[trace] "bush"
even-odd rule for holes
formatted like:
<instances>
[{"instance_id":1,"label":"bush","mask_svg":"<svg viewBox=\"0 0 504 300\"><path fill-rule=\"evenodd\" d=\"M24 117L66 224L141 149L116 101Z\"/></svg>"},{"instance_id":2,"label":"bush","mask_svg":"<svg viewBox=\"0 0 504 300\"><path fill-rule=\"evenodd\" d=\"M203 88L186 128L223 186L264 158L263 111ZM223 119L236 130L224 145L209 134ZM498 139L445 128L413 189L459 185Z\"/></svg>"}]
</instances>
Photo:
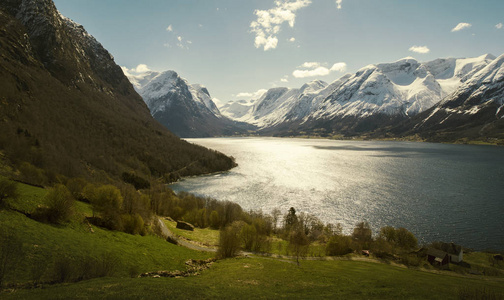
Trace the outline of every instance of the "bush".
<instances>
[{"instance_id":1,"label":"bush","mask_svg":"<svg viewBox=\"0 0 504 300\"><path fill-rule=\"evenodd\" d=\"M88 183L85 179L81 178L72 178L67 181L66 186L71 193L73 197L77 200L86 202L86 198L84 194L84 190Z\"/></svg>"},{"instance_id":2,"label":"bush","mask_svg":"<svg viewBox=\"0 0 504 300\"><path fill-rule=\"evenodd\" d=\"M17 199L19 196L19 194L16 183L2 176L0 176L0 205L1 207L4 201L5 200L9 198L12 199Z\"/></svg>"},{"instance_id":3,"label":"bush","mask_svg":"<svg viewBox=\"0 0 504 300\"><path fill-rule=\"evenodd\" d=\"M43 186L47 183L47 179L42 169L38 168L27 162L23 162L20 166L19 169L22 179L26 182L36 186Z\"/></svg>"},{"instance_id":4,"label":"bush","mask_svg":"<svg viewBox=\"0 0 504 300\"><path fill-rule=\"evenodd\" d=\"M74 199L69 190L63 185L60 184L49 190L45 197L46 202L48 206L46 211L47 215L47 221L54 224L61 224L69 221L73 214L74 206Z\"/></svg>"},{"instance_id":5,"label":"bush","mask_svg":"<svg viewBox=\"0 0 504 300\"><path fill-rule=\"evenodd\" d=\"M339 235L335 235L331 237L327 243L326 248L326 255L331 256L340 256L345 255L352 252L352 241L350 237L349 236Z\"/></svg>"},{"instance_id":6,"label":"bush","mask_svg":"<svg viewBox=\"0 0 504 300\"><path fill-rule=\"evenodd\" d=\"M299 266L299 257L303 257L307 254L310 242L304 230L303 226L295 226L291 231L289 237L289 248L292 253L296 256L296 261Z\"/></svg>"},{"instance_id":7,"label":"bush","mask_svg":"<svg viewBox=\"0 0 504 300\"><path fill-rule=\"evenodd\" d=\"M144 221L141 216L137 214L133 215L126 214L128 215L123 215L122 218L123 228L124 232L135 235L136 234L145 235L146 231L144 225Z\"/></svg>"},{"instance_id":8,"label":"bush","mask_svg":"<svg viewBox=\"0 0 504 300\"><path fill-rule=\"evenodd\" d=\"M237 255L240 249L240 241L239 234L241 230L243 222L236 221L220 230L219 242L219 246L217 252L217 257L222 259L225 258L233 257Z\"/></svg>"},{"instance_id":9,"label":"bush","mask_svg":"<svg viewBox=\"0 0 504 300\"><path fill-rule=\"evenodd\" d=\"M98 212L101 217L100 225L113 230L122 230L122 219L120 213L123 201L123 198L119 189L112 185L105 185L93 190L91 187L88 191L91 197L90 200L94 211Z\"/></svg>"}]
</instances>

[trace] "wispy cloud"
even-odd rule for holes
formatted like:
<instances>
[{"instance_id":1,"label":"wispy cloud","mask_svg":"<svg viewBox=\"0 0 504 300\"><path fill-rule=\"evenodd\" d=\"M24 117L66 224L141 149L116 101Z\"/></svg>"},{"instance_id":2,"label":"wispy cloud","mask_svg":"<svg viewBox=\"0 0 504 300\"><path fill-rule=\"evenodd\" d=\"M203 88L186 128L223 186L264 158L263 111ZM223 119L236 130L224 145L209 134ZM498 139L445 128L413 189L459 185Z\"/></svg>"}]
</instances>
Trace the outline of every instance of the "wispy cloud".
<instances>
[{"instance_id":1,"label":"wispy cloud","mask_svg":"<svg viewBox=\"0 0 504 300\"><path fill-rule=\"evenodd\" d=\"M243 92L236 94L236 97L240 99L248 99L246 100L252 99L256 99L260 98L263 94L267 92L267 90L265 89L259 89L258 91L254 92Z\"/></svg>"},{"instance_id":2,"label":"wispy cloud","mask_svg":"<svg viewBox=\"0 0 504 300\"><path fill-rule=\"evenodd\" d=\"M292 37L288 40L291 42L295 42L296 39L293 37Z\"/></svg>"},{"instance_id":3,"label":"wispy cloud","mask_svg":"<svg viewBox=\"0 0 504 300\"><path fill-rule=\"evenodd\" d=\"M278 44L278 40L277 35L280 31L283 24L287 22L290 27L294 27L296 15L296 11L311 4L312 0L296 0L292 1L286 0L276 0L274 8L267 10L255 10L255 14L258 19L250 23L251 31L256 34L254 44L256 48L263 47L264 51L275 49Z\"/></svg>"},{"instance_id":4,"label":"wispy cloud","mask_svg":"<svg viewBox=\"0 0 504 300\"><path fill-rule=\"evenodd\" d=\"M166 29L166 31L170 33L170 38L172 39L168 42L163 43L163 46L167 48L171 48L173 44L174 45L181 49L189 49L189 45L192 44L192 41L188 40L185 39L178 31L177 29L176 31L171 23Z\"/></svg>"},{"instance_id":5,"label":"wispy cloud","mask_svg":"<svg viewBox=\"0 0 504 300\"><path fill-rule=\"evenodd\" d=\"M289 82L288 77L288 75L286 75L279 80L284 83L285 83Z\"/></svg>"},{"instance_id":6,"label":"wispy cloud","mask_svg":"<svg viewBox=\"0 0 504 300\"><path fill-rule=\"evenodd\" d=\"M503 27L503 23L499 23L495 25L495 28L498 29L502 29Z\"/></svg>"},{"instance_id":7,"label":"wispy cloud","mask_svg":"<svg viewBox=\"0 0 504 300\"><path fill-rule=\"evenodd\" d=\"M295 78L318 77L326 76L333 72L342 72L346 71L347 64L343 62L334 63L331 68L327 68L318 62L305 62L299 67L302 69L296 69L292 74Z\"/></svg>"},{"instance_id":8,"label":"wispy cloud","mask_svg":"<svg viewBox=\"0 0 504 300\"><path fill-rule=\"evenodd\" d=\"M469 28L473 25L469 23L465 23L461 22L462 23L458 23L451 31L452 32L456 32L464 29Z\"/></svg>"},{"instance_id":9,"label":"wispy cloud","mask_svg":"<svg viewBox=\"0 0 504 300\"><path fill-rule=\"evenodd\" d=\"M344 0L336 0L337 8L340 9L342 8L342 1Z\"/></svg>"},{"instance_id":10,"label":"wispy cloud","mask_svg":"<svg viewBox=\"0 0 504 300\"><path fill-rule=\"evenodd\" d=\"M430 49L426 46L413 46L409 48L409 51L422 54L425 54L430 52Z\"/></svg>"}]
</instances>

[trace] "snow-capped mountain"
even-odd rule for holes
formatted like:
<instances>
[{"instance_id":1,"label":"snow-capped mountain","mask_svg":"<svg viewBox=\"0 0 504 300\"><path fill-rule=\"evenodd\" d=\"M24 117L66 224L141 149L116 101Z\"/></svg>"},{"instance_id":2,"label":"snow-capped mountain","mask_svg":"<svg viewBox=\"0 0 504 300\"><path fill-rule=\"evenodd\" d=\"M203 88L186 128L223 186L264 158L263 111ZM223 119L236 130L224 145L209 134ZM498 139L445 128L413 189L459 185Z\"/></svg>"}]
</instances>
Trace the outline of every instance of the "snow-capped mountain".
<instances>
[{"instance_id":1,"label":"snow-capped mountain","mask_svg":"<svg viewBox=\"0 0 504 300\"><path fill-rule=\"evenodd\" d=\"M135 89L142 97L149 108L153 117L170 130L179 136L184 137L203 137L227 134L228 135L239 133L244 130L239 124L223 116L213 101L206 87L199 84L190 84L187 80L182 78L174 71L168 71L162 72L150 71L137 75L132 75L123 68Z\"/></svg>"},{"instance_id":2,"label":"snow-capped mountain","mask_svg":"<svg viewBox=\"0 0 504 300\"><path fill-rule=\"evenodd\" d=\"M245 100L231 101L227 102L221 106L219 107L221 114L231 119L240 120L243 116L248 115L253 108L253 106L256 100L252 99L253 100Z\"/></svg>"},{"instance_id":3,"label":"snow-capped mountain","mask_svg":"<svg viewBox=\"0 0 504 300\"><path fill-rule=\"evenodd\" d=\"M244 110L242 114L229 114L231 118L256 125L265 132L271 133L277 131L302 131L320 126L329 130L335 130L339 127L349 128L358 127L360 122L377 123L372 126L365 125L363 130L369 130L380 126L382 121L392 122L410 118L432 107L452 93L495 59L492 55L488 54L477 57L458 59L453 58L443 59L422 63L411 57L405 58L395 62L369 65L359 70L354 74L347 74L330 84L317 80L308 83L297 89L279 87L270 89L260 98L255 101L252 108ZM230 102L229 107L240 106Z\"/></svg>"},{"instance_id":4,"label":"snow-capped mountain","mask_svg":"<svg viewBox=\"0 0 504 300\"><path fill-rule=\"evenodd\" d=\"M421 63L412 58L407 58L394 62L367 66L361 69L324 100L323 104L311 114L311 118L329 118L349 116L359 116L360 118L376 114L413 116L431 107L455 90L459 85L491 62L495 57L487 54L476 58L464 59L439 59L431 62Z\"/></svg>"},{"instance_id":5,"label":"snow-capped mountain","mask_svg":"<svg viewBox=\"0 0 504 300\"><path fill-rule=\"evenodd\" d=\"M468 139L481 139L504 138L504 104L504 54L494 60L484 68L473 74L456 90L433 107L393 130L403 135L411 135L416 134L432 140L447 140L454 141Z\"/></svg>"}]
</instances>

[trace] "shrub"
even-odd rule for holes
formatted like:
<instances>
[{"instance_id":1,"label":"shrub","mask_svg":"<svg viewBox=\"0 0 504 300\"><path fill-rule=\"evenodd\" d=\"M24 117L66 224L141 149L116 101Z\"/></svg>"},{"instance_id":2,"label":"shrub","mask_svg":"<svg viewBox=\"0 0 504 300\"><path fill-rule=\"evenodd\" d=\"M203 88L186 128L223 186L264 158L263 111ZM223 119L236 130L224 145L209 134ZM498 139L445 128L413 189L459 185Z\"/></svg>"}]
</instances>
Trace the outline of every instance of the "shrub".
<instances>
[{"instance_id":1,"label":"shrub","mask_svg":"<svg viewBox=\"0 0 504 300\"><path fill-rule=\"evenodd\" d=\"M369 223L365 222L359 222L353 230L352 237L359 247L365 249L369 249L370 245L372 241L372 232Z\"/></svg>"},{"instance_id":2,"label":"shrub","mask_svg":"<svg viewBox=\"0 0 504 300\"><path fill-rule=\"evenodd\" d=\"M86 201L86 198L84 192L85 188L88 184L88 183L85 179L81 178L72 178L67 181L66 186L76 200L85 201Z\"/></svg>"},{"instance_id":3,"label":"shrub","mask_svg":"<svg viewBox=\"0 0 504 300\"><path fill-rule=\"evenodd\" d=\"M19 169L21 176L24 181L33 185L39 186L43 186L47 183L47 179L42 169L38 168L27 162L23 162L20 166Z\"/></svg>"},{"instance_id":4,"label":"shrub","mask_svg":"<svg viewBox=\"0 0 504 300\"><path fill-rule=\"evenodd\" d=\"M331 256L338 256L345 255L352 252L352 241L350 237L349 236L339 235L335 235L331 237L327 243L326 248L326 255Z\"/></svg>"},{"instance_id":5,"label":"shrub","mask_svg":"<svg viewBox=\"0 0 504 300\"><path fill-rule=\"evenodd\" d=\"M69 221L73 214L74 206L74 199L70 192L64 185L58 184L53 188L49 190L45 197L46 202L48 206L46 213L47 213L47 220L54 224L61 224Z\"/></svg>"},{"instance_id":6,"label":"shrub","mask_svg":"<svg viewBox=\"0 0 504 300\"><path fill-rule=\"evenodd\" d=\"M19 194L16 183L2 176L0 176L0 206L3 204L4 200L9 199L7 198L13 199L17 199L19 196Z\"/></svg>"},{"instance_id":7,"label":"shrub","mask_svg":"<svg viewBox=\"0 0 504 300\"><path fill-rule=\"evenodd\" d=\"M289 238L289 248L292 253L296 256L296 261L299 266L299 257L303 257L307 254L310 242L304 230L303 226L295 226L291 231Z\"/></svg>"},{"instance_id":8,"label":"shrub","mask_svg":"<svg viewBox=\"0 0 504 300\"><path fill-rule=\"evenodd\" d=\"M220 230L219 242L219 246L217 252L217 258L226 258L233 257L237 255L240 249L240 240L239 235L243 222L236 221L231 224L225 227Z\"/></svg>"},{"instance_id":9,"label":"shrub","mask_svg":"<svg viewBox=\"0 0 504 300\"><path fill-rule=\"evenodd\" d=\"M90 201L92 205L94 211L98 212L101 217L100 225L113 230L122 230L122 220L120 214L121 207L123 202L123 198L118 188L112 185L105 185L96 189L91 193L92 188L90 190L91 196Z\"/></svg>"},{"instance_id":10,"label":"shrub","mask_svg":"<svg viewBox=\"0 0 504 300\"><path fill-rule=\"evenodd\" d=\"M220 226L220 220L218 212L214 210L214 211L211 212L210 217L210 227L213 229L218 229Z\"/></svg>"},{"instance_id":11,"label":"shrub","mask_svg":"<svg viewBox=\"0 0 504 300\"><path fill-rule=\"evenodd\" d=\"M136 234L145 235L146 231L144 225L144 221L141 216L137 214L133 215L127 214L128 215L123 215L122 218L123 228L124 232L135 235Z\"/></svg>"}]
</instances>

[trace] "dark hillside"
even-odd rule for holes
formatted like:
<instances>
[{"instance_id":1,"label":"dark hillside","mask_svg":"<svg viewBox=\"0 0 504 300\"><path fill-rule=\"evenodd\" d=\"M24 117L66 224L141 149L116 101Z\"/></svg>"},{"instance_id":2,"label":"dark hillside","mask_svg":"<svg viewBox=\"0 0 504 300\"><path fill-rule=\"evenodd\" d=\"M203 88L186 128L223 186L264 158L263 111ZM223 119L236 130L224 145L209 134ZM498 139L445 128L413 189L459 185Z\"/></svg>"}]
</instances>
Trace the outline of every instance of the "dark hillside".
<instances>
[{"instance_id":1,"label":"dark hillside","mask_svg":"<svg viewBox=\"0 0 504 300\"><path fill-rule=\"evenodd\" d=\"M62 174L66 176L90 175L105 172L113 177L118 177L124 172L135 171L142 176L191 175L228 169L235 165L233 161L222 154L182 141L152 118L146 106L108 52L80 26L61 16L51 0L3 0L0 5L0 149L17 168L23 165L32 169L43 168L46 175Z\"/></svg>"}]
</instances>

